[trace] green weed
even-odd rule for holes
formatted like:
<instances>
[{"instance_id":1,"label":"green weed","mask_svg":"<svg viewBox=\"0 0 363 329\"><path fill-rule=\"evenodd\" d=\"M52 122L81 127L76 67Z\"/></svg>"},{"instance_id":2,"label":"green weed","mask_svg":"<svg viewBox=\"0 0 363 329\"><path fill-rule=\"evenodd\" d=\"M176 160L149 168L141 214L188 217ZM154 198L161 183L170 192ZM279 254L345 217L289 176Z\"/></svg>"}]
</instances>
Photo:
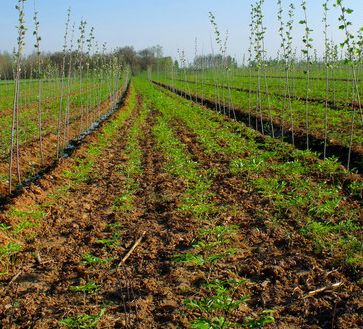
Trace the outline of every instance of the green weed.
<instances>
[{"instance_id":1,"label":"green weed","mask_svg":"<svg viewBox=\"0 0 363 329\"><path fill-rule=\"evenodd\" d=\"M259 328L269 324L271 324L275 322L274 315L273 317L274 311L272 310L264 310L256 320L256 318L252 318L250 317L246 319L243 325L244 327L251 328Z\"/></svg>"},{"instance_id":2,"label":"green weed","mask_svg":"<svg viewBox=\"0 0 363 329\"><path fill-rule=\"evenodd\" d=\"M69 317L59 321L59 323L67 327L68 328L75 329L79 329L96 328L99 322L104 315L106 311L106 309L102 309L100 313L96 315L81 315Z\"/></svg>"},{"instance_id":3,"label":"green weed","mask_svg":"<svg viewBox=\"0 0 363 329\"><path fill-rule=\"evenodd\" d=\"M14 262L14 258L16 254L22 250L22 246L21 245L17 243L10 242L8 243L0 246L0 264L4 264L5 268L5 272L0 272L0 276L6 274L7 274L9 266L10 265Z\"/></svg>"},{"instance_id":4,"label":"green weed","mask_svg":"<svg viewBox=\"0 0 363 329\"><path fill-rule=\"evenodd\" d=\"M100 288L100 287L97 283L90 281L83 285L74 286L70 286L69 289L70 291L77 292L83 292L87 294L93 293L97 292Z\"/></svg>"},{"instance_id":5,"label":"green weed","mask_svg":"<svg viewBox=\"0 0 363 329\"><path fill-rule=\"evenodd\" d=\"M9 216L14 218L23 219L31 219L37 221L38 221L42 219L46 216L46 213L43 211L39 209L22 210L14 208L12 208L8 213Z\"/></svg>"},{"instance_id":6,"label":"green weed","mask_svg":"<svg viewBox=\"0 0 363 329\"><path fill-rule=\"evenodd\" d=\"M177 254L173 256L173 261L177 263L184 263L193 265L200 266L204 265L205 261L202 255L195 255L191 253L185 253L183 254Z\"/></svg>"},{"instance_id":7,"label":"green weed","mask_svg":"<svg viewBox=\"0 0 363 329\"><path fill-rule=\"evenodd\" d=\"M217 225L210 229L202 230L201 229L200 236L204 237L208 236L212 236L218 240L219 240L228 236L229 237L235 236L238 233L239 227L238 225Z\"/></svg>"},{"instance_id":8,"label":"green weed","mask_svg":"<svg viewBox=\"0 0 363 329\"><path fill-rule=\"evenodd\" d=\"M112 258L103 259L95 256L89 253L87 253L82 255L82 262L85 264L92 266L96 265L100 265L108 263L112 261L114 259Z\"/></svg>"},{"instance_id":9,"label":"green weed","mask_svg":"<svg viewBox=\"0 0 363 329\"><path fill-rule=\"evenodd\" d=\"M119 244L120 236L117 232L114 232L111 238L101 239L96 240L96 243L104 245L105 247L112 248L116 247Z\"/></svg>"},{"instance_id":10,"label":"green weed","mask_svg":"<svg viewBox=\"0 0 363 329\"><path fill-rule=\"evenodd\" d=\"M248 295L237 298L235 296L237 288L246 283L246 280L215 280L215 281L205 284L204 287L207 291L207 296L196 299L187 299L184 303L188 309L200 312L203 315L192 322L192 328L217 328L215 329L223 328L238 327L238 323L229 322L226 317L230 317L233 315L233 311L238 309L240 305L246 303L249 299Z\"/></svg>"},{"instance_id":11,"label":"green weed","mask_svg":"<svg viewBox=\"0 0 363 329\"><path fill-rule=\"evenodd\" d=\"M0 230L5 231L7 231L11 229L11 226L8 225L4 223L0 223Z\"/></svg>"}]
</instances>

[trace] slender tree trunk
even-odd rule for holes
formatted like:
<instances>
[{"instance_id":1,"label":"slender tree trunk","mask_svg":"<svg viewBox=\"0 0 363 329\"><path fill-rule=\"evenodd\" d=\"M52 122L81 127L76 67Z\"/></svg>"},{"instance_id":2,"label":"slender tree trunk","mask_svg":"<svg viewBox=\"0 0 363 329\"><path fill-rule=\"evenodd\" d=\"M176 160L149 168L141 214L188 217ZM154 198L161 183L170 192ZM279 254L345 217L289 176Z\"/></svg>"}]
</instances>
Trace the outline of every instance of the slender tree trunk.
<instances>
[{"instance_id":1,"label":"slender tree trunk","mask_svg":"<svg viewBox=\"0 0 363 329\"><path fill-rule=\"evenodd\" d=\"M20 84L20 65L21 64L17 63L15 75L15 84L14 95L13 108L12 121L11 132L10 151L9 172L9 191L11 194L12 188L13 163L14 157L14 148L17 129L16 124L17 126L18 119L17 121L18 107L18 100Z\"/></svg>"}]
</instances>

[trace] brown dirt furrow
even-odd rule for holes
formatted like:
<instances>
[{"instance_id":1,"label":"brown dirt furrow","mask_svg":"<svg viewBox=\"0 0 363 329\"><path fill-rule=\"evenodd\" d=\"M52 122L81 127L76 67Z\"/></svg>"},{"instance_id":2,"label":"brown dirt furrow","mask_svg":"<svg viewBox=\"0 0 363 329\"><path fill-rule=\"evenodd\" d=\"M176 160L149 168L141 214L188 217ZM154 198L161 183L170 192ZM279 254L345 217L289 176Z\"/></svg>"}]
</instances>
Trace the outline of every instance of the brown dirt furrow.
<instances>
[{"instance_id":1,"label":"brown dirt furrow","mask_svg":"<svg viewBox=\"0 0 363 329\"><path fill-rule=\"evenodd\" d=\"M177 288L181 280L171 262L171 256L192 240L194 229L192 219L181 219L176 211L179 196L184 188L183 183L162 170L165 159L156 146L151 130L156 115L156 111L151 111L151 116L147 119L143 129L143 138L139 141L143 154L143 164L144 172L140 180L140 190L136 197L136 209L137 217L132 221L123 219L122 224L126 231L126 240L134 241L146 231L144 238L123 268L123 272L132 269L128 276L129 285L134 293L134 300L130 304L129 308L134 305L133 315L126 323L128 328L168 328L185 327L185 323L180 314L180 307L183 299Z\"/></svg>"},{"instance_id":2,"label":"brown dirt furrow","mask_svg":"<svg viewBox=\"0 0 363 329\"><path fill-rule=\"evenodd\" d=\"M138 103L131 116L119 130L119 134L95 163L91 174L87 181L71 188L70 193L59 199L50 207L42 225L42 230L31 243L25 245L25 249L19 256L15 273L20 270L21 274L10 284L11 277L3 277L0 283L0 322L3 328L60 328L58 320L70 316L86 314L93 315L97 314L103 309L116 309L113 316L105 316L106 324L103 328L117 327L116 323L122 319L118 311L119 307L115 302L115 292L119 290L120 280L115 271L116 265L127 247L122 241L114 246L106 247L98 240L113 239L115 232L109 224L115 224L115 214L113 210L113 201L123 188L125 178L117 171L117 166L124 163L125 159L122 151L126 145L128 129L137 116L142 102L139 95ZM46 198L38 188L33 187L31 191L21 196L15 203L36 203ZM61 180L58 175L69 167L64 165L39 183L44 190L49 192L55 186L51 182ZM109 261L101 266L87 266L82 260L82 255L88 253ZM88 282L96 282L99 286L95 292L89 293L72 291L69 287L84 285ZM82 147L74 154L79 158L86 156L87 147ZM63 162L71 164L73 159L68 159ZM89 140L96 139L93 135ZM116 241L121 241L117 235Z\"/></svg>"},{"instance_id":3,"label":"brown dirt furrow","mask_svg":"<svg viewBox=\"0 0 363 329\"><path fill-rule=\"evenodd\" d=\"M224 224L238 224L240 228L239 242L250 252L245 252L245 258L235 264L224 264L226 268L234 267L239 275L250 280L250 287L252 298L249 304L251 308L257 310L274 309L278 328L357 328L363 325L362 319L358 317L362 306L361 301L362 291L354 278L343 268L335 268L329 257L314 254L312 242L304 238L288 224L288 217L286 225L277 225L265 219L261 214L271 211L269 202L263 200L256 194L249 191L242 179L231 175L228 171L229 156L225 154L217 154L209 155L205 153L195 134L190 131L181 120L174 120L173 128L180 139L187 147L194 160L200 162L205 169L217 168L219 173L214 179L212 190L216 196L214 201L221 206L227 205L230 210L220 215ZM343 284L337 289L328 289L323 292L308 296L308 293L323 287L329 287L333 284L339 282Z\"/></svg>"}]
</instances>

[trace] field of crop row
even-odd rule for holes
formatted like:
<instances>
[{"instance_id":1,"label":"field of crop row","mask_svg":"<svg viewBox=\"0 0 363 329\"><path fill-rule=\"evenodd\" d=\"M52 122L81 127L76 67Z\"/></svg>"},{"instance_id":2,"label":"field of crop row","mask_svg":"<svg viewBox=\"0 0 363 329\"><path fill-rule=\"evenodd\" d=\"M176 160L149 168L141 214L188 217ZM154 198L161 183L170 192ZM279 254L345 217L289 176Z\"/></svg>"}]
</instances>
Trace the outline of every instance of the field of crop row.
<instances>
[{"instance_id":1,"label":"field of crop row","mask_svg":"<svg viewBox=\"0 0 363 329\"><path fill-rule=\"evenodd\" d=\"M233 118L235 111L244 114L247 125L260 131L271 135L273 125L275 136L287 134L292 143L300 144L304 143L303 148L308 147L323 152L324 148L337 146L340 153L325 154L329 156L341 157L342 164L346 166L352 151L363 156L363 113L357 104L352 105L352 101L347 101L343 107L340 97L334 106L332 98L326 105L324 98L306 101L303 95L303 90L296 92L289 99L284 92L284 80L270 79L273 83L268 86L267 91L264 86L261 93L256 87L256 78L249 79L252 85L248 86L247 81L242 78L235 78L228 83L221 80L200 76L193 76L186 79L174 79L162 77L154 80L172 89L176 89L190 99L196 99L200 102L214 103L217 111L227 114ZM350 167L357 168L361 171L362 164L358 161ZM345 149L344 154L340 154L342 149ZM317 87L317 91L322 90Z\"/></svg>"},{"instance_id":2,"label":"field of crop row","mask_svg":"<svg viewBox=\"0 0 363 329\"><path fill-rule=\"evenodd\" d=\"M325 104L326 98L330 104L340 108L349 108L352 101L352 80L350 68L349 66L343 69L335 69L328 73L329 80L327 85L326 73L323 67L312 68L309 79L309 99ZM215 84L221 86L225 85L234 88L240 88L247 91L251 90L255 92L258 88L258 77L256 68L233 68L227 71L221 71L220 69L200 70L191 70L175 72L174 78L178 80L187 80L201 84L202 82ZM285 88L286 76L283 67L273 65L265 70L263 75L260 76L262 86L261 90L262 94L267 92L273 95L283 97L285 96ZM305 100L306 96L306 82L307 76L303 72L294 70L288 75L289 83L290 96L298 99ZM363 83L359 76L358 87L361 95L363 91Z\"/></svg>"},{"instance_id":3,"label":"field of crop row","mask_svg":"<svg viewBox=\"0 0 363 329\"><path fill-rule=\"evenodd\" d=\"M109 79L85 79L73 78L63 84L60 79L50 80L32 80L20 82L20 103L17 109L18 113L16 133L18 137L17 144L19 155L19 160L13 158L13 178L12 187L37 174L39 170L50 164L62 151L72 139L76 138L90 127L115 104L125 90L128 83L128 74L125 70L120 76ZM14 122L13 107L15 82L0 84L0 127L0 196L3 197L9 193L9 166L11 151L11 141L14 135ZM18 160L20 175L16 175Z\"/></svg>"},{"instance_id":4,"label":"field of crop row","mask_svg":"<svg viewBox=\"0 0 363 329\"><path fill-rule=\"evenodd\" d=\"M2 3L0 18L4 34L0 35L0 329L231 329L235 328L298 329L362 329L363 275L363 28L361 24L362 4L350 9L355 0L292 1L278 0L232 1L228 6L218 1L169 1L167 5L149 1L81 1L66 9L66 1L15 0ZM209 31L202 31L204 23L209 25Z\"/></svg>"},{"instance_id":5,"label":"field of crop row","mask_svg":"<svg viewBox=\"0 0 363 329\"><path fill-rule=\"evenodd\" d=\"M259 328L312 328L316 327L357 328L363 325L359 312L362 292L360 272L363 262L361 217L362 183L361 176L350 173L331 158L323 161L310 151L297 150L292 145L262 134L219 113L207 109L153 84L143 77L135 77L132 82L123 106L98 131L91 134L72 156L60 162L56 168L5 207L0 215L0 318L5 329L15 323L18 327L65 328L113 327L124 328Z\"/></svg>"}]
</instances>

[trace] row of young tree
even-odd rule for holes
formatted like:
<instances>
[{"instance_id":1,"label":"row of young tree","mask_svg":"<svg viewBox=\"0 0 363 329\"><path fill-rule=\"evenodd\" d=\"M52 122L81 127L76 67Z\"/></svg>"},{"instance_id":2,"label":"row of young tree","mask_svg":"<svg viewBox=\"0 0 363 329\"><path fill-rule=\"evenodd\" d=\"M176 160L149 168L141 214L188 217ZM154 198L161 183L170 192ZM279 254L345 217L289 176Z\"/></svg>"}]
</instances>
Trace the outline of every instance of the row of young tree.
<instances>
[{"instance_id":1,"label":"row of young tree","mask_svg":"<svg viewBox=\"0 0 363 329\"><path fill-rule=\"evenodd\" d=\"M300 0L298 4L281 0L276 0L276 17L280 46L276 58L268 57L266 34L265 0L256 0L251 3L249 27L250 31L248 53L243 57L241 66L237 65L236 60L227 54L228 32L224 35L220 31L213 13L208 13L215 40L211 47L211 55L200 55L196 38L194 60L188 61L183 50L179 51L179 65L175 65L164 75L175 81L187 82L183 87L190 95L191 83L198 86L203 98L204 85L210 83L214 85L214 95L217 100L217 110L224 111L225 104L231 109L230 114L235 117L234 105L240 106L232 102L231 90L238 88L249 93L248 108L242 109L248 112L250 126L264 133L270 133L274 136L276 129L278 136L291 136L291 141L295 145L296 130L304 130L306 149L311 149L311 127L316 125L315 119L316 113L312 112L311 100L317 96L312 96L313 80L325 81L325 86L319 86L319 95L324 95L319 99L324 106L324 117L319 139L323 136L322 147L323 158L327 157L327 149L329 142L329 133L335 130L342 131L340 125L344 125L344 131L349 130L348 150L346 165L350 167L352 149L355 137L360 136L363 127L362 94L363 52L363 27L356 29L351 21L353 10L345 5L344 0L323 0L321 4L322 29L324 36L323 54L319 55L314 43L314 32L311 27L307 0ZM338 80L344 81L347 93L343 101L349 108L344 122L335 122L328 116L331 104L336 107L335 90ZM271 113L276 111L276 105L272 103L273 94L268 87L280 83L279 93L282 97L282 106L277 117ZM293 103L293 99L299 99L303 104L305 112L298 121L304 120L304 126L295 127L297 113ZM302 28L301 40L296 40L294 30L299 24ZM338 42L330 37L338 30L343 36L343 40ZM332 11L338 14L337 26L333 26ZM294 97L296 81L299 81L299 95ZM303 44L301 50L294 46L299 43ZM271 84L268 78L278 78L281 80L274 79ZM276 120L281 128L275 129ZM242 84L238 85L239 78ZM257 120L252 120L252 116Z\"/></svg>"},{"instance_id":2,"label":"row of young tree","mask_svg":"<svg viewBox=\"0 0 363 329\"><path fill-rule=\"evenodd\" d=\"M1 109L5 126L9 121L9 127L1 127L5 130L9 129L10 134L3 134L3 145L7 148L6 157L0 160L0 165L3 160L8 159L8 191L11 192L15 184L21 184L27 177L62 156L63 151L71 139L77 136L94 125L110 108L114 107L126 89L129 77L129 69L117 55L114 51L108 51L105 43L101 44L96 41L95 31L94 27L88 27L88 22L84 19L78 24L72 21L71 9L67 11L63 45L62 50L52 53L43 53L42 46L41 26L36 8L32 13L32 30L34 50L31 55L26 56L24 52L26 36L29 31L28 15L25 4L27 0L17 0L18 23L17 28L18 35L16 48L12 54L2 53L0 57L0 69L1 79L8 80L8 83L2 83L3 87L13 88L13 92L5 92L4 99L5 108ZM33 158L29 167L29 160L24 159L25 155L37 151L37 161ZM13 94L12 109L6 101L9 95ZM7 120L7 116L11 116L11 120ZM38 127L36 131L30 127Z\"/></svg>"}]
</instances>

